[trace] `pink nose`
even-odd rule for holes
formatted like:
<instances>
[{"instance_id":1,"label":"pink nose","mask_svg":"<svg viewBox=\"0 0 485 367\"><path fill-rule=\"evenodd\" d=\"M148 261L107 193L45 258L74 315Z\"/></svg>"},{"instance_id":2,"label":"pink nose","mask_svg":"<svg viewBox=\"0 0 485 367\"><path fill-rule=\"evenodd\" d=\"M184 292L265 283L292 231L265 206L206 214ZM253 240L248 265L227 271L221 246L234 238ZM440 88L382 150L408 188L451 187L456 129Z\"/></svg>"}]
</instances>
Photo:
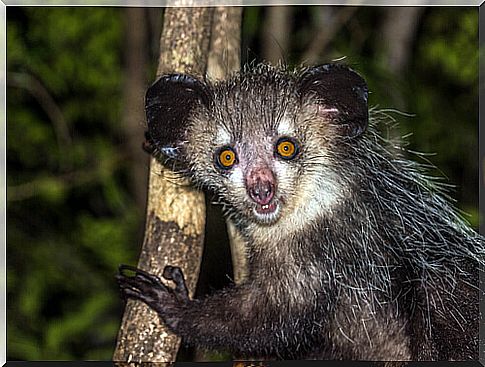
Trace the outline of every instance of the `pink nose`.
<instances>
[{"instance_id":1,"label":"pink nose","mask_svg":"<svg viewBox=\"0 0 485 367\"><path fill-rule=\"evenodd\" d=\"M274 195L276 187L276 181L273 173L270 169L266 168L257 168L249 172L246 178L246 186L248 194L252 200L261 205L265 205L269 203L272 199Z\"/></svg>"}]
</instances>

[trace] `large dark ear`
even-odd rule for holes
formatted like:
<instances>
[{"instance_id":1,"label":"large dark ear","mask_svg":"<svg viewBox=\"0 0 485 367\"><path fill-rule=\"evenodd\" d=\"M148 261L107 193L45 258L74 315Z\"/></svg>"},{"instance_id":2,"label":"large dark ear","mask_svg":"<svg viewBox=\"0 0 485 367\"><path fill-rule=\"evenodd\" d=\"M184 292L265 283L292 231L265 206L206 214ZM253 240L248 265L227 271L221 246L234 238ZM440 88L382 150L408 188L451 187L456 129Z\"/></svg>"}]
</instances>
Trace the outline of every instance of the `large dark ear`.
<instances>
[{"instance_id":1,"label":"large dark ear","mask_svg":"<svg viewBox=\"0 0 485 367\"><path fill-rule=\"evenodd\" d=\"M307 97L315 98L318 114L329 119L340 127L343 135L352 138L360 135L366 130L368 123L368 89L365 80L359 75L351 69L344 65L338 64L326 64L320 66L311 68L304 72L300 78L298 84L298 90L303 102Z\"/></svg>"},{"instance_id":2,"label":"large dark ear","mask_svg":"<svg viewBox=\"0 0 485 367\"><path fill-rule=\"evenodd\" d=\"M185 133L187 126L190 113L198 106L202 105L208 108L211 102L210 94L207 85L194 77L182 74L172 74L162 76L147 90L145 101L145 110L147 119L148 129L146 136L147 142L145 148L153 153L160 153L166 157L176 159L180 159L179 151L180 143L185 140Z\"/></svg>"}]
</instances>

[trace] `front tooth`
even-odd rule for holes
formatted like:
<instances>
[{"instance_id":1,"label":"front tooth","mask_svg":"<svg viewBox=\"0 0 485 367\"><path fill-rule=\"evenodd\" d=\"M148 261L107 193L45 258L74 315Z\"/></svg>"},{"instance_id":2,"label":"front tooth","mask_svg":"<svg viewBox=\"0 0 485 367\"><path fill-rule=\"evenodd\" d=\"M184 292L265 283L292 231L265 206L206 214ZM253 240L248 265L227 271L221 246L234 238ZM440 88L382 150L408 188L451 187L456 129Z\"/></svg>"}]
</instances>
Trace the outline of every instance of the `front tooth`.
<instances>
[{"instance_id":1,"label":"front tooth","mask_svg":"<svg viewBox=\"0 0 485 367\"><path fill-rule=\"evenodd\" d=\"M268 209L269 207L268 203L267 205L263 205L262 208L264 209Z\"/></svg>"}]
</instances>

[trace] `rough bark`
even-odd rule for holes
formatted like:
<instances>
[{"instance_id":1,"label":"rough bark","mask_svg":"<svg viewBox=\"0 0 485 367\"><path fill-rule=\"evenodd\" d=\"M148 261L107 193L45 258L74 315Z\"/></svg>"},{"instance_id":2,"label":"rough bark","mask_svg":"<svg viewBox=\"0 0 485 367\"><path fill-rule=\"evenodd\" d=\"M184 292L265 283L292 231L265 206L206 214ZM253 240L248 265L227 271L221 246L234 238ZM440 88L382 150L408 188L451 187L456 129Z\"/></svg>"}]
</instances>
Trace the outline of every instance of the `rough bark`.
<instances>
[{"instance_id":1,"label":"rough bark","mask_svg":"<svg viewBox=\"0 0 485 367\"><path fill-rule=\"evenodd\" d=\"M242 8L234 7L219 7L215 9L213 24L207 73L210 78L214 80L219 80L227 78L230 74L240 69L241 35ZM229 221L227 221L228 233L230 241L234 278L235 283L241 282L247 274L247 261L245 249L243 242L234 225Z\"/></svg>"},{"instance_id":2,"label":"rough bark","mask_svg":"<svg viewBox=\"0 0 485 367\"><path fill-rule=\"evenodd\" d=\"M241 35L242 8L238 7L216 7L214 14L207 73L210 78L216 80L224 79L232 73L240 69Z\"/></svg>"},{"instance_id":3,"label":"rough bark","mask_svg":"<svg viewBox=\"0 0 485 367\"><path fill-rule=\"evenodd\" d=\"M187 181L174 176L173 172L162 166L152 158L150 164L149 185L145 237L138 263L138 267L160 276L167 264L180 266L185 274L190 296L193 296L198 276L203 246L203 239L205 220L205 207L204 194L190 186ZM181 72L201 75L205 74L213 12L213 8L170 8L165 11L160 48L158 75L171 72ZM141 302L129 300L126 306L113 359L114 361L135 362L174 362L180 343L180 339L168 331L154 312Z\"/></svg>"}]
</instances>

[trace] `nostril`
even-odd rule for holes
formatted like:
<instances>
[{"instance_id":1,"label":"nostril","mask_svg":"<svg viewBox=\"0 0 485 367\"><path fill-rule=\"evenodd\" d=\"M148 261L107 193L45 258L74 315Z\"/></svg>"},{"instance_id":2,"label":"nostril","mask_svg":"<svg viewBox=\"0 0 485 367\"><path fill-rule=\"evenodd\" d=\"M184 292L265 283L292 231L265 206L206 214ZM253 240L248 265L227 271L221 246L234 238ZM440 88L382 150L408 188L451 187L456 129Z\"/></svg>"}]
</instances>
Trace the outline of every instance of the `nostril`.
<instances>
[{"instance_id":1,"label":"nostril","mask_svg":"<svg viewBox=\"0 0 485 367\"><path fill-rule=\"evenodd\" d=\"M272 183L267 181L257 181L253 186L248 189L249 193L252 199L260 205L264 205L269 203L273 197L274 192L274 188Z\"/></svg>"}]
</instances>

